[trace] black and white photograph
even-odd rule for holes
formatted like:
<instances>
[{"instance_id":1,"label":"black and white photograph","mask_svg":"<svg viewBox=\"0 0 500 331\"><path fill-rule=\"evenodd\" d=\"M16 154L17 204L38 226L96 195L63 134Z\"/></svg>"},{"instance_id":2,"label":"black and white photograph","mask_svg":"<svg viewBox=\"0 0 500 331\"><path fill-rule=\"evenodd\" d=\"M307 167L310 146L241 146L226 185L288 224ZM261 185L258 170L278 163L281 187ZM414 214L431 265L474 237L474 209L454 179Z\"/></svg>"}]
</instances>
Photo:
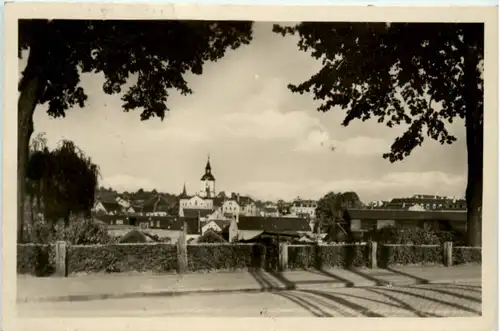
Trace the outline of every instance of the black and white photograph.
<instances>
[{"instance_id":1,"label":"black and white photograph","mask_svg":"<svg viewBox=\"0 0 500 331\"><path fill-rule=\"evenodd\" d=\"M285 318L331 318L329 326L336 325L336 318L412 318L428 320L456 318L477 318L477 330L491 329L496 306L490 300L498 291L492 280L486 291L485 276L496 277L497 177L497 90L487 85L486 72L496 85L497 40L490 40L497 16L482 9L467 21L467 7L459 11L464 19L454 19L441 8L444 19L403 20L407 16L379 15L363 20L353 8L349 20L336 17L334 8L330 20L287 15L285 7L275 19L244 18L245 7L239 8L239 14L190 18L155 15L121 18L111 9L99 11L96 3L92 15L48 15L42 10L17 14L7 51L17 56L5 64L10 108L17 102L17 112L4 110L4 147L5 175L4 192L15 205L3 200L10 217L4 220L4 238L10 237L13 294L17 319L134 318L205 317L278 319ZM392 327L405 330L413 327L410 319ZM493 102L487 103L484 91L488 90Z\"/></svg>"}]
</instances>

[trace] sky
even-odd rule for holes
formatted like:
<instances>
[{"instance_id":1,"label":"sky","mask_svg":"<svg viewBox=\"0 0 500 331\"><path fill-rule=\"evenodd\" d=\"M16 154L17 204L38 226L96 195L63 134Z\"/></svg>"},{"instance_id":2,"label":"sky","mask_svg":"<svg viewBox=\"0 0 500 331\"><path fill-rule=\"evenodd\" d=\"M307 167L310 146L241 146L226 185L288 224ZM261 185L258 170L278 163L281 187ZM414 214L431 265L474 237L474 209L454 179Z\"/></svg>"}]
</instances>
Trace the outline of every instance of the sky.
<instances>
[{"instance_id":1,"label":"sky","mask_svg":"<svg viewBox=\"0 0 500 331\"><path fill-rule=\"evenodd\" d=\"M421 194L434 194L452 196L463 196L466 182L466 148L463 122L458 121L448 128L459 140L453 144L443 146L429 139L402 162L392 163L382 158L382 154L389 151L393 139L403 132L403 128L390 129L374 121L354 121L347 127L340 126L345 114L340 108L324 113L317 111L318 103L313 100L312 94L294 94L287 89L287 84L304 82L321 67L319 62L297 48L294 37L285 38L273 33L271 23L256 23L254 27L254 39L251 44L229 52L218 62L205 64L203 74L199 76L189 75L186 80L195 93L186 97L173 92L168 101L169 112L164 121L156 119L140 122L140 110L124 113L119 95L107 95L102 91L103 75L82 74L82 84L89 98L85 108L71 108L64 119L54 119L46 115L46 106L38 106L34 116L35 134L44 132L51 148L64 138L74 141L101 169L100 185L113 188L119 191L134 191L140 188L180 194L185 183L189 194L196 193L200 187L200 181L209 154L217 191L236 192L267 200L303 198L317 199L329 192L356 191L363 202ZM25 59L18 62L21 72L26 63Z\"/></svg>"}]
</instances>

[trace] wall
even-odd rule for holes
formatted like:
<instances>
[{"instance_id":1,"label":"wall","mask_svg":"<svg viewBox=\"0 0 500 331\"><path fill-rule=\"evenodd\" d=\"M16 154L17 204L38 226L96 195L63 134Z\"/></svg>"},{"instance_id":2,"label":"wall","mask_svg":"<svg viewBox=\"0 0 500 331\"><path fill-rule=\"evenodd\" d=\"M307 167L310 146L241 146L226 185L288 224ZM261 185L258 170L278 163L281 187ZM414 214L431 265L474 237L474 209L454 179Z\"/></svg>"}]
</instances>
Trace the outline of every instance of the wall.
<instances>
[{"instance_id":1,"label":"wall","mask_svg":"<svg viewBox=\"0 0 500 331\"><path fill-rule=\"evenodd\" d=\"M110 273L135 271L164 273L169 272L235 270L270 267L274 269L341 268L350 267L387 267L393 265L414 265L435 264L449 266L465 263L481 263L481 248L467 247L453 247L450 242L443 245L380 245L373 243L322 245L282 245L243 244L242 243L178 245L167 243L113 244L105 245L69 245L59 241L56 255L54 245L40 245L30 244L17 246L17 272L21 274L25 273L41 276L54 274L65 275L80 273ZM182 269L181 264L187 266Z\"/></svg>"}]
</instances>

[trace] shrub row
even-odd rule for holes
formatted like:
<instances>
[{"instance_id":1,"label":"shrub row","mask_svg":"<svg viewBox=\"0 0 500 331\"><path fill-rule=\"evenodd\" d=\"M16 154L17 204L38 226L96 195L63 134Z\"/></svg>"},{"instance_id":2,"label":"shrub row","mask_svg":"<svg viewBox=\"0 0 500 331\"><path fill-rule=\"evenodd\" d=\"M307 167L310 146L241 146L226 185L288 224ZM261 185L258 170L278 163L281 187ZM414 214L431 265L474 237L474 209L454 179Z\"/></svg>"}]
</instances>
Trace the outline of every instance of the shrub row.
<instances>
[{"instance_id":1,"label":"shrub row","mask_svg":"<svg viewBox=\"0 0 500 331\"><path fill-rule=\"evenodd\" d=\"M363 267L368 266L369 262L368 247L366 244L345 244L341 245L294 245L288 247L288 267L291 269L305 269L314 267L319 269L327 267Z\"/></svg>"},{"instance_id":2,"label":"shrub row","mask_svg":"<svg viewBox=\"0 0 500 331\"><path fill-rule=\"evenodd\" d=\"M30 244L25 244L23 245L17 245L17 272L21 274L31 274L39 276L47 276L53 274L55 271L55 245L46 244L42 245Z\"/></svg>"},{"instance_id":3,"label":"shrub row","mask_svg":"<svg viewBox=\"0 0 500 331\"><path fill-rule=\"evenodd\" d=\"M188 263L188 268L192 271L229 270L234 270L250 268L263 268L265 259L265 247L261 245L243 244L197 244L197 245L187 245Z\"/></svg>"},{"instance_id":4,"label":"shrub row","mask_svg":"<svg viewBox=\"0 0 500 331\"><path fill-rule=\"evenodd\" d=\"M164 243L155 243L153 244L120 244L98 245L67 245L66 261L68 273L80 273L144 271L163 272L175 271L178 267L177 246ZM277 270L279 255L278 246L255 244L205 244L187 245L188 265L189 271L234 270L253 268L265 268ZM364 267L370 265L369 248L368 244L337 244L333 245L288 245L288 269L294 269L341 267ZM422 246L379 244L377 250L377 263L379 267L386 267L390 265L404 265L443 264L444 250L443 245L432 245ZM55 246L46 244L40 245L29 244L17 246L17 271L22 274L26 273L42 276L51 275L55 270ZM481 263L481 248L453 246L453 264L472 263Z\"/></svg>"},{"instance_id":5,"label":"shrub row","mask_svg":"<svg viewBox=\"0 0 500 331\"><path fill-rule=\"evenodd\" d=\"M159 243L154 244L121 244L82 246L68 246L67 251L67 257L68 273L88 272L116 272L139 271L147 271L162 272L175 271L177 268L177 249L175 245Z\"/></svg>"},{"instance_id":6,"label":"shrub row","mask_svg":"<svg viewBox=\"0 0 500 331\"><path fill-rule=\"evenodd\" d=\"M453 253L452 254L453 260L453 264L478 263L482 263L482 252L481 248L473 247L461 247L457 246L452 248Z\"/></svg>"},{"instance_id":7,"label":"shrub row","mask_svg":"<svg viewBox=\"0 0 500 331\"><path fill-rule=\"evenodd\" d=\"M442 245L430 246L391 245L379 245L377 249L377 263L379 267L386 267L390 265L414 265L437 264L444 264L444 249Z\"/></svg>"}]
</instances>

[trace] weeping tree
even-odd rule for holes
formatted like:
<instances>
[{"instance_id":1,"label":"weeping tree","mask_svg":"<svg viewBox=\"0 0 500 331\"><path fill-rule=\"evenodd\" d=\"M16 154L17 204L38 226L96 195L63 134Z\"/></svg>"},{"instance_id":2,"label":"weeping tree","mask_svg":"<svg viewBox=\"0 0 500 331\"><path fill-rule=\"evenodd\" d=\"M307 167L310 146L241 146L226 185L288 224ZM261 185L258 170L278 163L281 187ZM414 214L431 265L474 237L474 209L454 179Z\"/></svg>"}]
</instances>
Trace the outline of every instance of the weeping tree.
<instances>
[{"instance_id":1,"label":"weeping tree","mask_svg":"<svg viewBox=\"0 0 500 331\"><path fill-rule=\"evenodd\" d=\"M41 149L34 150L30 156L26 171L29 187L34 187L32 194L38 201L38 207L43 210L44 219L50 224L54 225L58 220L63 219L66 228L72 215L81 215L86 218L90 217L95 198L95 192L98 186L99 169L72 141L62 140L54 150L50 151L46 146ZM44 207L40 208L40 200Z\"/></svg>"},{"instance_id":2,"label":"weeping tree","mask_svg":"<svg viewBox=\"0 0 500 331\"><path fill-rule=\"evenodd\" d=\"M227 51L249 43L252 37L252 22L181 21L81 20L50 20L44 19L26 20L19 20L19 57L28 52L27 64L19 81L18 116L18 171L17 175L18 193L18 240L22 241L23 235L26 168L29 156L29 141L34 129L33 114L40 104L47 104L47 114L53 117L65 117L69 109L76 106L84 107L88 97L80 84L80 73L103 73L105 80L102 89L106 94L122 94L123 111L139 109L141 121L156 117L163 119L168 110L167 103L170 91L176 90L185 95L192 93L185 79L186 74L202 75L205 62L216 61L223 57ZM121 91L126 83L128 89Z\"/></svg>"},{"instance_id":3,"label":"weeping tree","mask_svg":"<svg viewBox=\"0 0 500 331\"><path fill-rule=\"evenodd\" d=\"M316 230L321 232L326 231L336 236L338 234L342 236L349 237L350 229L344 226L344 213L347 208L363 208L363 204L360 199L357 193L353 192L346 192L340 193L330 192L318 200L316 211L317 218L321 221L317 224L318 228Z\"/></svg>"},{"instance_id":4,"label":"weeping tree","mask_svg":"<svg viewBox=\"0 0 500 331\"><path fill-rule=\"evenodd\" d=\"M354 120L366 121L374 118L380 123L391 127L402 124L407 127L406 132L396 139L384 157L393 163L407 157L429 137L443 144L452 144L457 139L448 130L447 125L460 118L465 120L468 172L465 193L467 204L467 236L469 245L480 247L482 224L483 152L483 89L484 25L480 23L319 23L304 22L293 26L274 26L272 30L283 35L295 35L299 36L298 47L301 51L310 52L311 56L321 61L323 67L307 80L297 85L290 84L289 89L295 93L313 93L314 99L322 101L318 111L342 110L347 112L342 125L347 126Z\"/></svg>"}]
</instances>

